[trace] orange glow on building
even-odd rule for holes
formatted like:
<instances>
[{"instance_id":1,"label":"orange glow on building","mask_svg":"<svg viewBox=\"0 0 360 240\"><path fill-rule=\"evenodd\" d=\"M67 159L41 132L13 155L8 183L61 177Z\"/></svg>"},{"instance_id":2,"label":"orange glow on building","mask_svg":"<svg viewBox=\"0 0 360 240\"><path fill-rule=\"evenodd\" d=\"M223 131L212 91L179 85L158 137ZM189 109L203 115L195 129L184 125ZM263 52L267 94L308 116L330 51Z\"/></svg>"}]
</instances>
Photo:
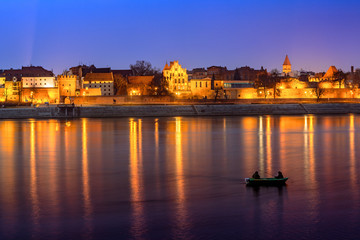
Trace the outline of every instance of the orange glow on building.
<instances>
[{"instance_id":1,"label":"orange glow on building","mask_svg":"<svg viewBox=\"0 0 360 240\"><path fill-rule=\"evenodd\" d=\"M178 96L182 94L191 94L188 78L187 70L181 67L181 66L178 61L174 61L169 63L171 64L169 66L166 62L166 64L163 70L163 76L168 83L168 88L169 92L174 93L179 93Z\"/></svg>"}]
</instances>

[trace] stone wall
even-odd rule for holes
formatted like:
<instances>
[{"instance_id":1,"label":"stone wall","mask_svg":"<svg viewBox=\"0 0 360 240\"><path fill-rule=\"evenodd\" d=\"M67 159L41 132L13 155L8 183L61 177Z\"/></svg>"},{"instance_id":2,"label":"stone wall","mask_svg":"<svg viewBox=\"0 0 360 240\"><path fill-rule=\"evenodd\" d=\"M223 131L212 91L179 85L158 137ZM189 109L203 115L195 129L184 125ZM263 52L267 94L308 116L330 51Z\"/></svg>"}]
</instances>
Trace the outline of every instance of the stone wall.
<instances>
[{"instance_id":1,"label":"stone wall","mask_svg":"<svg viewBox=\"0 0 360 240\"><path fill-rule=\"evenodd\" d=\"M111 106L81 107L70 105L65 105L31 108L0 108L0 119L19 118L79 118L86 117L93 118L116 117L151 117L174 116L235 116L258 115L291 115L314 114L337 114L360 113L360 104L348 103L331 103L327 104L256 104L220 105L146 105Z\"/></svg>"}]
</instances>

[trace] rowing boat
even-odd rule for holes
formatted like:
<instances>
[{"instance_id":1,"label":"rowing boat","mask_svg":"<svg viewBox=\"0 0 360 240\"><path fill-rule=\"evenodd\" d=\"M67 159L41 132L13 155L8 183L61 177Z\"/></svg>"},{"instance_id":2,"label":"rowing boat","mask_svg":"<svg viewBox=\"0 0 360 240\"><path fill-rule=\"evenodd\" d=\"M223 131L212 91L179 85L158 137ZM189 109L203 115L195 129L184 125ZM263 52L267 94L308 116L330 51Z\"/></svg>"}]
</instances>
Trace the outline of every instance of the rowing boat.
<instances>
[{"instance_id":1,"label":"rowing boat","mask_svg":"<svg viewBox=\"0 0 360 240\"><path fill-rule=\"evenodd\" d=\"M258 179L252 178L245 178L245 181L247 185L256 185L254 186L263 185L284 185L288 178L262 178Z\"/></svg>"}]
</instances>

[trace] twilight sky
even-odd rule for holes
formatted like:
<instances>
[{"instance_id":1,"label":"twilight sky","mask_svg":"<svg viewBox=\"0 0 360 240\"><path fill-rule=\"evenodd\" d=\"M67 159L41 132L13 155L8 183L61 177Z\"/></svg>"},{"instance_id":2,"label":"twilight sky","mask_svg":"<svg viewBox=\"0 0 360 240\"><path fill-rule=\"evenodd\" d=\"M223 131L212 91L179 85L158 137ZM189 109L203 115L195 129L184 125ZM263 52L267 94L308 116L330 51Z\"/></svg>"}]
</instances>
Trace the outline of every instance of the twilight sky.
<instances>
[{"instance_id":1,"label":"twilight sky","mask_svg":"<svg viewBox=\"0 0 360 240\"><path fill-rule=\"evenodd\" d=\"M125 69L137 60L145 60L162 69L166 61L179 60L181 65L189 69L214 65L226 66L230 69L247 65L256 68L263 66L269 70L276 68L280 69L287 53L295 70L303 69L317 71L326 71L329 66L333 65L346 71L353 65L360 68L360 1L350 0L287 0L184 0L178 1L166 0L12 0L0 0L0 27L1 31L0 44L0 69L17 68L30 65L41 65L48 69L53 69L57 75L67 68L80 64L94 64L98 67L110 67L114 69Z\"/></svg>"}]
</instances>

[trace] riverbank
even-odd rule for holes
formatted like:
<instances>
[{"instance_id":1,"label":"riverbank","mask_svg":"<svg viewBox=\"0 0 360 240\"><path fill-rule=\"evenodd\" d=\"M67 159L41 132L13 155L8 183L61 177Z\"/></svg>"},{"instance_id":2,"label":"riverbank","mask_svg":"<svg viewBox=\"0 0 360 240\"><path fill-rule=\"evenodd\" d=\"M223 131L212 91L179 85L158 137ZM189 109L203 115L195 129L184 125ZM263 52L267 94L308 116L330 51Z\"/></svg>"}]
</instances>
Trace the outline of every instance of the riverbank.
<instances>
[{"instance_id":1,"label":"riverbank","mask_svg":"<svg viewBox=\"0 0 360 240\"><path fill-rule=\"evenodd\" d=\"M360 114L360 104L354 103L332 103L310 104L232 104L228 105L222 104L210 105L212 104L202 105L128 105L124 106L120 105L106 106L88 106L56 105L45 107L0 108L0 119L15 119L38 118L96 118L119 117L160 117L183 116L240 116L263 115L292 115L315 114L347 114L351 113Z\"/></svg>"}]
</instances>

